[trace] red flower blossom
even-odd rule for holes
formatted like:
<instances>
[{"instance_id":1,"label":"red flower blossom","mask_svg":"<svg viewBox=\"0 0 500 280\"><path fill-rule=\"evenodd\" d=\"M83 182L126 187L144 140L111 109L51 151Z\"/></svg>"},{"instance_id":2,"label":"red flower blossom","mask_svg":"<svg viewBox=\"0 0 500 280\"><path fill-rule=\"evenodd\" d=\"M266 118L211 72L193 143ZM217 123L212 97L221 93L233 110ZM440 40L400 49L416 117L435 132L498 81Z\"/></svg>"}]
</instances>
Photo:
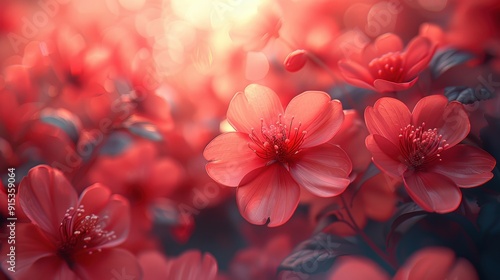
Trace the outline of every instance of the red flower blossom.
<instances>
[{"instance_id":1,"label":"red flower blossom","mask_svg":"<svg viewBox=\"0 0 500 280\"><path fill-rule=\"evenodd\" d=\"M340 128L344 117L341 104L338 100L333 100L324 92L312 91L303 93L295 97L284 111L276 93L269 88L258 85L249 85L244 92L237 93L230 103L227 116L229 123L235 128L236 132L222 134L209 143L204 152L204 156L209 162L206 167L207 172L216 182L229 186L237 186L237 202L241 213L250 223L263 224L270 218L269 226L277 226L287 222L298 205L301 186L317 196L326 197L338 195L343 192L349 183L348 176L353 166L346 153L339 147L328 142Z\"/></svg>"},{"instance_id":2,"label":"red flower blossom","mask_svg":"<svg viewBox=\"0 0 500 280\"><path fill-rule=\"evenodd\" d=\"M174 159L169 157L159 157L155 145L150 142L142 141L136 141L129 149L119 156L109 157L101 157L89 173L88 177L91 183L98 182L105 184L113 193L121 195L127 199L131 206L131 221L135 225L130 231L128 239L122 246L133 252L139 249L144 250L144 248L156 245L151 237L147 235L153 225L153 219L152 206L163 198L167 197L173 194L183 181L185 176L184 168Z\"/></svg>"},{"instance_id":3,"label":"red flower blossom","mask_svg":"<svg viewBox=\"0 0 500 280\"><path fill-rule=\"evenodd\" d=\"M437 247L428 247L420 250L412 255L398 270L396 274L392 279L395 280L417 280L421 279L432 280L452 279L461 280L475 280L479 279L476 271L472 264L466 259L456 257L453 251L447 248ZM371 260L363 257L350 257L342 257L334 267L328 279L335 280L349 279L354 280L370 279L375 280L390 280L391 278L384 270Z\"/></svg>"},{"instance_id":4,"label":"red flower blossom","mask_svg":"<svg viewBox=\"0 0 500 280\"><path fill-rule=\"evenodd\" d=\"M398 280L428 279L431 280L450 279L463 280L475 280L479 279L476 271L474 267L467 259L461 258L457 258L455 254L451 249L440 247L428 247L420 250L411 256L397 272L393 279Z\"/></svg>"},{"instance_id":5,"label":"red flower blossom","mask_svg":"<svg viewBox=\"0 0 500 280\"><path fill-rule=\"evenodd\" d=\"M139 260L144 272L143 280L196 280L201 279L212 280L216 279L218 269L216 260L209 252L202 255L199 251L191 250L184 253L179 257L171 259L167 259L160 253L153 251L148 251L139 255Z\"/></svg>"},{"instance_id":6,"label":"red flower blossom","mask_svg":"<svg viewBox=\"0 0 500 280\"><path fill-rule=\"evenodd\" d=\"M99 184L95 184L85 189L79 199L76 192L61 172L44 165L40 165L32 169L19 185L19 197L20 205L32 223L17 225L17 234L19 241L17 245L17 261L15 279L32 279L42 275L46 278L53 279L112 279L114 269L119 273L125 269L128 275L135 275L139 278L141 274L137 259L130 253L122 249L113 248L123 242L127 237L130 224L129 206L126 200L118 195L112 195L109 189Z\"/></svg>"},{"instance_id":7,"label":"red flower blossom","mask_svg":"<svg viewBox=\"0 0 500 280\"><path fill-rule=\"evenodd\" d=\"M373 107L367 107L365 111L365 120L371 135L367 137L366 144L373 156L373 162L383 171L389 175L403 179L407 191L414 201L427 211L446 213L455 210L461 202L461 192L459 188L468 188L478 186L490 180L493 176L491 172L495 165L495 159L484 151L474 146L459 144L469 133L470 127L467 115L462 105L457 102L448 103L447 99L439 94L422 98L416 105L413 112L409 111L405 104L393 98L380 98Z\"/></svg>"},{"instance_id":8,"label":"red flower blossom","mask_svg":"<svg viewBox=\"0 0 500 280\"><path fill-rule=\"evenodd\" d=\"M413 39L403 52L403 44L400 38L396 35L390 33L379 36L374 43L367 45L363 50L360 56L356 57L352 56L352 59L346 59L339 61L339 66L346 81L356 86L373 90L380 92L389 92L405 90L413 86L418 79L419 73L427 66L433 55L435 48L433 44L426 38L419 36Z\"/></svg>"}]
</instances>

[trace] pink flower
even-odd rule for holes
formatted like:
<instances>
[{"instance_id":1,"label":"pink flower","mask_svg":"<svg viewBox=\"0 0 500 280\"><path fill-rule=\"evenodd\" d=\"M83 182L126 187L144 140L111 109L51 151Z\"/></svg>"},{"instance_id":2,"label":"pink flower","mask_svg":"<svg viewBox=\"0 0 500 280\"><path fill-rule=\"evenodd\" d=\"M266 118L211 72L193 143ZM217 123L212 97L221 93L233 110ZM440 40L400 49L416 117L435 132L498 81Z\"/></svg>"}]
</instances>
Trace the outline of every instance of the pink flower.
<instances>
[{"instance_id":1,"label":"pink flower","mask_svg":"<svg viewBox=\"0 0 500 280\"><path fill-rule=\"evenodd\" d=\"M40 165L30 170L27 176L21 181L19 189L19 203L32 223L17 225L17 260L16 271L13 275L15 279L33 279L41 275L48 279L113 279L113 270L120 274L124 269L128 275L141 276L141 272L136 258L126 250L113 248L121 243L127 238L130 225L129 208L128 202L122 197L118 195L112 195L109 189L99 184L95 184L87 188L78 199L76 192L61 172L48 166Z\"/></svg>"},{"instance_id":2,"label":"pink flower","mask_svg":"<svg viewBox=\"0 0 500 280\"><path fill-rule=\"evenodd\" d=\"M422 279L431 280L453 279L460 280L475 280L479 279L476 271L474 267L467 259L461 258L457 258L454 252L448 248L440 247L428 247L420 250L413 254L398 270L396 274L392 279L395 280L418 280ZM340 280L344 279L357 280L369 279L374 280L390 280L391 278L385 271L374 262L369 259L362 257L355 257L349 256L347 257L342 257L334 267L328 279L331 280Z\"/></svg>"},{"instance_id":3,"label":"pink flower","mask_svg":"<svg viewBox=\"0 0 500 280\"><path fill-rule=\"evenodd\" d=\"M423 279L436 280L445 279L468 280L475 280L479 279L476 271L473 265L466 259L457 257L454 252L450 249L442 247L431 247L427 248L424 248L413 254L397 272L393 279L394 280L404 280Z\"/></svg>"},{"instance_id":4,"label":"pink flower","mask_svg":"<svg viewBox=\"0 0 500 280\"><path fill-rule=\"evenodd\" d=\"M144 272L144 276L143 280L196 280L200 279L215 280L217 276L218 269L216 260L211 254L207 253L203 254L199 251L192 250L187 251L177 258L167 259L161 254L154 251L148 251L139 255L139 260Z\"/></svg>"},{"instance_id":5,"label":"pink flower","mask_svg":"<svg viewBox=\"0 0 500 280\"><path fill-rule=\"evenodd\" d=\"M352 164L346 153L339 147L328 142L340 128L344 117L341 104L337 99L332 101L326 93L315 91L305 92L293 98L284 111L276 93L269 88L254 84L248 86L244 92L237 93L230 103L227 116L229 123L235 128L236 132L222 134L209 143L204 152L204 156L209 162L206 167L207 173L216 181L224 185L237 187L237 203L242 214L249 222L256 224L265 224L270 217L269 226L278 226L284 223L291 217L299 202L300 186L318 196L329 197L342 193L350 182L348 176L352 168Z\"/></svg>"},{"instance_id":6,"label":"pink flower","mask_svg":"<svg viewBox=\"0 0 500 280\"><path fill-rule=\"evenodd\" d=\"M413 86L416 82L421 71L427 66L433 55L435 48L433 44L426 38L419 36L413 39L403 52L403 44L400 38L396 35L390 33L379 36L373 43L366 46L359 57L339 61L339 67L346 81L356 86L369 89L380 92L391 92L405 90Z\"/></svg>"},{"instance_id":7,"label":"pink flower","mask_svg":"<svg viewBox=\"0 0 500 280\"><path fill-rule=\"evenodd\" d=\"M490 180L493 176L491 172L495 165L495 159L484 151L474 146L459 144L469 133L470 127L467 115L462 105L457 102L448 103L447 98L438 94L421 99L411 113L402 101L391 98L380 98L373 107L367 107L365 111L365 120L370 134L366 140L366 146L373 156L373 162L384 172L393 177L402 178L407 191L414 201L427 211L433 211L443 213L454 211L460 204L462 195L459 188L468 188L478 186Z\"/></svg>"}]
</instances>

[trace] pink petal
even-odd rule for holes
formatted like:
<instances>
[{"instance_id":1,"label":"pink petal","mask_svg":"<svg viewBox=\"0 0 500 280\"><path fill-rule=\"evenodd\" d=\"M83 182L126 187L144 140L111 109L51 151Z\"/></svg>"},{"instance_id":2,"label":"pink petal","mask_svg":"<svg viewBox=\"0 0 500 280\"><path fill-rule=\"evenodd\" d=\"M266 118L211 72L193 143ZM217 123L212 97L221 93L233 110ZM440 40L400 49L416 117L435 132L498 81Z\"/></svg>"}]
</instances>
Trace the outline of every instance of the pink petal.
<instances>
[{"instance_id":1,"label":"pink petal","mask_svg":"<svg viewBox=\"0 0 500 280\"><path fill-rule=\"evenodd\" d=\"M388 53L393 52L398 52L403 50L403 44L400 38L394 34L388 33L382 35L377 38L375 42L366 46L363 51L362 60L367 66L374 58L378 58Z\"/></svg>"},{"instance_id":2,"label":"pink petal","mask_svg":"<svg viewBox=\"0 0 500 280\"><path fill-rule=\"evenodd\" d=\"M57 170L45 165L41 165L31 169L26 177L21 181L19 189L19 199L21 206L26 214L33 223L37 225L46 232L56 241L59 237L59 227L66 211L70 207L76 207L78 199L76 192L61 171Z\"/></svg>"},{"instance_id":3,"label":"pink petal","mask_svg":"<svg viewBox=\"0 0 500 280\"><path fill-rule=\"evenodd\" d=\"M80 254L75 257L75 261L76 265L75 270L80 278L84 280L103 279L142 279L142 272L138 262L135 256L129 252L123 249L107 249L100 252L95 252L91 255L86 252Z\"/></svg>"},{"instance_id":4,"label":"pink petal","mask_svg":"<svg viewBox=\"0 0 500 280\"><path fill-rule=\"evenodd\" d=\"M302 150L298 155L294 163L290 164L290 173L294 179L298 184L317 196L324 197L329 197L338 195L346 189L350 182L348 177L352 169L352 164L347 154L339 147L333 144L328 143L315 147Z\"/></svg>"},{"instance_id":5,"label":"pink petal","mask_svg":"<svg viewBox=\"0 0 500 280\"><path fill-rule=\"evenodd\" d=\"M278 120L278 116L283 113L283 108L276 93L267 87L255 84L251 84L245 88L244 93L240 92L235 95L231 101L228 109L227 116L228 121L237 131L250 134L252 132L252 128L259 132L262 124L260 120L263 120L266 126L273 124Z\"/></svg>"},{"instance_id":6,"label":"pink petal","mask_svg":"<svg viewBox=\"0 0 500 280\"><path fill-rule=\"evenodd\" d=\"M397 200L397 197L394 190L397 180L390 178L383 173L379 173L366 181L363 184L358 195L362 201L362 206L364 209L367 216L376 221L385 221L389 219L394 212Z\"/></svg>"},{"instance_id":7,"label":"pink petal","mask_svg":"<svg viewBox=\"0 0 500 280\"><path fill-rule=\"evenodd\" d=\"M441 157L442 161L436 164L432 169L432 171L443 175L454 181L457 186L465 188L478 186L490 180L493 176L492 171L496 163L495 159L489 154L480 148L468 145L461 144L441 153Z\"/></svg>"},{"instance_id":8,"label":"pink petal","mask_svg":"<svg viewBox=\"0 0 500 280\"><path fill-rule=\"evenodd\" d=\"M86 213L92 213L97 214L105 207L109 200L111 195L111 191L103 185L99 183L95 183L85 189L82 193L80 197L79 206L83 205Z\"/></svg>"},{"instance_id":9,"label":"pink petal","mask_svg":"<svg viewBox=\"0 0 500 280\"><path fill-rule=\"evenodd\" d=\"M445 213L451 212L457 209L461 201L462 197L460 189L451 180L444 176L436 173L416 172L406 172L409 174L405 174L404 181L407 192L414 201L425 210L430 212Z\"/></svg>"},{"instance_id":10,"label":"pink petal","mask_svg":"<svg viewBox=\"0 0 500 280\"><path fill-rule=\"evenodd\" d=\"M379 135L374 134L367 137L365 142L367 149L371 152L373 161L376 166L385 173L391 176L396 178L400 178L407 170L407 166L402 163L399 159L400 154L398 148L387 139Z\"/></svg>"},{"instance_id":11,"label":"pink petal","mask_svg":"<svg viewBox=\"0 0 500 280\"><path fill-rule=\"evenodd\" d=\"M375 263L369 259L362 257L341 257L332 269L332 272L328 279L329 280L364 280L368 279L373 280L390 280L390 276L381 268Z\"/></svg>"},{"instance_id":12,"label":"pink petal","mask_svg":"<svg viewBox=\"0 0 500 280\"><path fill-rule=\"evenodd\" d=\"M106 248L113 247L122 243L127 239L130 229L131 224L130 207L127 199L121 196L116 194L111 196L105 208L100 212L96 213L100 218L107 216L106 224L103 229L109 232L113 231L116 238L113 239L104 244L97 247L100 248Z\"/></svg>"},{"instance_id":13,"label":"pink petal","mask_svg":"<svg viewBox=\"0 0 500 280\"><path fill-rule=\"evenodd\" d=\"M447 273L453 264L455 259L454 251L446 248L434 248L432 247L423 249L412 255L399 270L397 274L395 275L394 280L416 280L427 279L431 280L446 279L455 279L453 278L447 278Z\"/></svg>"},{"instance_id":14,"label":"pink petal","mask_svg":"<svg viewBox=\"0 0 500 280\"><path fill-rule=\"evenodd\" d=\"M209 162L206 166L206 171L211 178L221 184L228 186L238 186L245 175L265 165L266 161L260 158L249 148L248 144L252 142L246 134L235 132L230 132L218 136L208 144L204 151L204 156Z\"/></svg>"},{"instance_id":15,"label":"pink petal","mask_svg":"<svg viewBox=\"0 0 500 280\"><path fill-rule=\"evenodd\" d=\"M51 279L78 280L80 279L69 267L62 259L55 255L39 259L35 262L26 270L20 270L15 272L15 279L24 280L39 279L41 276L45 279Z\"/></svg>"},{"instance_id":16,"label":"pink petal","mask_svg":"<svg viewBox=\"0 0 500 280\"><path fill-rule=\"evenodd\" d=\"M259 225L265 224L269 217L271 222L267 225L272 227L281 225L290 219L298 204L300 193L300 189L298 185L292 178L284 167L279 164L274 164L261 168L264 170L251 181L244 186L238 187L236 195L239 209L242 216L250 222Z\"/></svg>"},{"instance_id":17,"label":"pink petal","mask_svg":"<svg viewBox=\"0 0 500 280\"><path fill-rule=\"evenodd\" d=\"M403 48L403 43L401 39L396 35L391 33L388 33L378 36L374 43L374 45L378 53L378 57L391 52L397 52L402 50Z\"/></svg>"},{"instance_id":18,"label":"pink petal","mask_svg":"<svg viewBox=\"0 0 500 280\"><path fill-rule=\"evenodd\" d=\"M172 158L162 158L161 160L157 160L151 167L151 171L145 187L145 195L149 198L163 197L168 195L175 191L185 177L186 176L185 171L182 165L176 160ZM169 176L165 176L165 174L169 174Z\"/></svg>"},{"instance_id":19,"label":"pink petal","mask_svg":"<svg viewBox=\"0 0 500 280\"><path fill-rule=\"evenodd\" d=\"M141 266L143 273L143 280L162 280L167 279L167 260L164 255L158 252L154 251L150 251L142 253L138 256L138 260Z\"/></svg>"},{"instance_id":20,"label":"pink petal","mask_svg":"<svg viewBox=\"0 0 500 280\"><path fill-rule=\"evenodd\" d=\"M405 54L405 64L403 68L407 70L406 77L408 79L412 79L416 77L428 64L432 58L434 51L433 45L430 40L424 37L418 36L409 43L406 49Z\"/></svg>"},{"instance_id":21,"label":"pink petal","mask_svg":"<svg viewBox=\"0 0 500 280\"><path fill-rule=\"evenodd\" d=\"M373 82L375 90L381 93L390 92L394 92L406 90L410 88L417 82L418 78L418 77L412 79L411 81L398 83L386 80L378 79L377 79Z\"/></svg>"},{"instance_id":22,"label":"pink petal","mask_svg":"<svg viewBox=\"0 0 500 280\"><path fill-rule=\"evenodd\" d=\"M21 223L16 225L16 236L17 240L16 255L16 267L19 272L28 268L39 259L56 255L57 250L55 245L50 241L38 227L30 223ZM2 265L5 269L6 262L2 262ZM4 249L8 249L7 244Z\"/></svg>"},{"instance_id":23,"label":"pink petal","mask_svg":"<svg viewBox=\"0 0 500 280\"><path fill-rule=\"evenodd\" d=\"M337 132L339 130L344 119L344 114L342 108L342 104L337 100L331 100L330 96L324 92L316 91L307 91L293 98L288 105L285 111L285 117L288 119L294 118L292 127L297 127L300 122L300 130L307 131L302 145L300 146L303 148L311 147L322 144L330 140Z\"/></svg>"},{"instance_id":24,"label":"pink petal","mask_svg":"<svg viewBox=\"0 0 500 280\"><path fill-rule=\"evenodd\" d=\"M352 162L354 173L362 172L367 168L371 161L371 156L365 145L365 139L369 134L364 121L356 110L344 110L345 119L336 135L328 142L340 146L348 155Z\"/></svg>"},{"instance_id":25,"label":"pink petal","mask_svg":"<svg viewBox=\"0 0 500 280\"><path fill-rule=\"evenodd\" d=\"M449 272L446 279L465 280L479 280L479 277L474 267L468 260L464 259L458 259L453 267Z\"/></svg>"},{"instance_id":26,"label":"pink petal","mask_svg":"<svg viewBox=\"0 0 500 280\"><path fill-rule=\"evenodd\" d=\"M203 254L203 255L198 251L191 250L184 253L178 258L173 260L169 260L167 264L167 279L172 280L194 280L203 279L212 280L216 278L217 272L217 265L216 261L213 256L207 253Z\"/></svg>"},{"instance_id":27,"label":"pink petal","mask_svg":"<svg viewBox=\"0 0 500 280\"><path fill-rule=\"evenodd\" d=\"M341 71L342 75L347 82L355 86L368 89L374 90L373 83L373 78L367 68L364 67L355 62L347 60L341 60L338 64L339 68Z\"/></svg>"},{"instance_id":28,"label":"pink petal","mask_svg":"<svg viewBox=\"0 0 500 280\"><path fill-rule=\"evenodd\" d=\"M438 133L442 135L446 142L451 147L457 144L467 136L470 130L470 125L468 117L462 104L455 102L450 102L449 105L446 97L441 95L433 95L422 98L416 105L412 114L412 124L419 126L425 121L425 129L438 128Z\"/></svg>"},{"instance_id":29,"label":"pink petal","mask_svg":"<svg viewBox=\"0 0 500 280\"><path fill-rule=\"evenodd\" d=\"M365 120L368 130L372 134L378 134L384 137L396 145L399 143L399 139L400 129L405 127L410 124L411 118L410 112L405 104L398 100L393 98L381 98L374 104L373 108L368 106L365 110Z\"/></svg>"}]
</instances>

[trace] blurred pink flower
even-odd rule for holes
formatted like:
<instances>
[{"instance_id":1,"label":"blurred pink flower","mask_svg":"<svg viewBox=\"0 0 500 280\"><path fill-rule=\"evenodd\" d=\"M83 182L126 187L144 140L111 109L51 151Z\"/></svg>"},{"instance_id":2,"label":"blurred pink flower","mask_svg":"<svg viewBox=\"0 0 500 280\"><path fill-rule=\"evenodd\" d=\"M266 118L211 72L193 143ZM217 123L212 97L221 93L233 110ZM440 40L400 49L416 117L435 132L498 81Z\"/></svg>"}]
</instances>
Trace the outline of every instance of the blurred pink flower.
<instances>
[{"instance_id":1,"label":"blurred pink flower","mask_svg":"<svg viewBox=\"0 0 500 280\"><path fill-rule=\"evenodd\" d=\"M212 280L216 279L218 269L216 260L211 254L207 253L203 254L200 251L190 250L176 258L168 259L158 252L152 251L148 251L140 254L138 258L144 273L143 280L197 280L201 279Z\"/></svg>"},{"instance_id":2,"label":"blurred pink flower","mask_svg":"<svg viewBox=\"0 0 500 280\"><path fill-rule=\"evenodd\" d=\"M129 208L128 202L122 197L118 195L112 195L109 189L99 184L95 184L85 189L79 198L71 185L60 171L44 165L40 165L32 169L22 181L19 188L19 203L32 223L17 225L17 264L14 279L33 279L41 275L46 278L55 279L112 279L114 270L119 272L126 269L128 275L140 276L141 272L135 256L123 249L113 248L120 244L127 238L130 225Z\"/></svg>"},{"instance_id":3,"label":"blurred pink flower","mask_svg":"<svg viewBox=\"0 0 500 280\"><path fill-rule=\"evenodd\" d=\"M244 92L237 93L230 103L227 116L230 124L235 128L236 132L222 134L209 143L204 152L204 156L209 162L206 167L207 172L216 182L229 186L237 186L237 203L242 214L249 222L256 224L264 224L270 219L269 226L278 226L288 221L299 203L300 185L317 196L330 197L342 193L350 182L348 176L352 169L351 161L345 152L339 147L328 142L340 128L344 118L341 102L333 100L325 93L316 91L305 92L295 97L284 110L276 94L270 88L253 84L247 87Z\"/></svg>"},{"instance_id":4,"label":"blurred pink flower","mask_svg":"<svg viewBox=\"0 0 500 280\"><path fill-rule=\"evenodd\" d=\"M403 41L396 35L389 33L380 36L371 44L367 45L359 56L352 56L351 59L346 59L339 61L339 67L346 81L351 84L360 87L369 89L380 92L391 92L405 90L413 86L416 82L421 71L427 66L431 59L436 48L427 38L418 36L413 39L403 51Z\"/></svg>"},{"instance_id":5,"label":"blurred pink flower","mask_svg":"<svg viewBox=\"0 0 500 280\"><path fill-rule=\"evenodd\" d=\"M474 267L468 260L461 258L457 258L452 250L442 247L428 247L420 250L413 254L398 270L396 274L392 279L395 280L421 280L419 279L434 280L450 279L461 280L475 280L479 279L476 271ZM328 279L331 280L341 280L345 279L356 280L362 280L366 279L377 280L390 280L391 278L385 271L374 262L369 259L362 257L350 257L342 257L334 267Z\"/></svg>"},{"instance_id":6,"label":"blurred pink flower","mask_svg":"<svg viewBox=\"0 0 500 280\"><path fill-rule=\"evenodd\" d=\"M454 211L460 204L462 195L459 188L468 188L480 185L491 179L493 175L491 171L495 165L495 159L486 152L474 146L459 144L468 134L470 129L469 119L461 103L455 102L448 103L447 98L438 94L421 99L416 105L412 112L399 100L392 98L380 98L373 107L367 107L365 111L365 119L368 129L371 134L366 140L366 146L373 156L373 162L384 172L390 176L403 179L406 189L413 200L425 210L443 213Z\"/></svg>"},{"instance_id":7,"label":"blurred pink flower","mask_svg":"<svg viewBox=\"0 0 500 280\"><path fill-rule=\"evenodd\" d=\"M165 197L172 195L181 184L185 177L185 171L182 165L174 159L169 157L159 157L155 144L145 141L135 141L129 149L119 156L109 156L101 157L89 173L88 178L91 183L99 182L107 186L113 193L122 195L131 203L131 220L135 226L131 229L129 237L123 246L132 251L145 248L148 243L153 240L146 234L152 229L154 217L151 210L154 203Z\"/></svg>"}]
</instances>

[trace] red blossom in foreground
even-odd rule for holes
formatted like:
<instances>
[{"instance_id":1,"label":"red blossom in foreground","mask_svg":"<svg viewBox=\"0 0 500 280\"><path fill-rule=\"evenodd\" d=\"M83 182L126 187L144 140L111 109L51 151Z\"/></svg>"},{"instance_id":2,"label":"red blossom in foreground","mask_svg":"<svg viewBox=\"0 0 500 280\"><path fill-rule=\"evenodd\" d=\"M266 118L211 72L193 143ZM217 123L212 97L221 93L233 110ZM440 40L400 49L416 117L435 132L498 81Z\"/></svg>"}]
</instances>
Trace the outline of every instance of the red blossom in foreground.
<instances>
[{"instance_id":1,"label":"red blossom in foreground","mask_svg":"<svg viewBox=\"0 0 500 280\"><path fill-rule=\"evenodd\" d=\"M137 260L132 254L123 249L113 248L120 244L127 238L130 225L129 208L128 202L122 197L118 195L112 195L109 189L99 184L95 184L85 189L79 199L76 192L61 172L43 164L32 169L19 185L19 202L26 215L33 223L23 224L18 224L16 229L18 241L17 243L16 272L10 275L17 279L33 279L42 275L47 279L112 279L114 269L119 273L125 269L127 274L140 277L141 273ZM7 269L5 260L2 268Z\"/></svg>"},{"instance_id":2,"label":"red blossom in foreground","mask_svg":"<svg viewBox=\"0 0 500 280\"><path fill-rule=\"evenodd\" d=\"M366 46L359 57L339 61L339 67L346 81L356 86L369 89L380 92L391 92L405 90L413 86L416 82L420 73L429 63L433 55L435 48L431 41L426 38L418 36L412 40L404 51L402 41L397 35L391 34L385 34L378 37L373 43Z\"/></svg>"},{"instance_id":3,"label":"red blossom in foreground","mask_svg":"<svg viewBox=\"0 0 500 280\"><path fill-rule=\"evenodd\" d=\"M396 274L392 279L395 280L421 280L419 279L434 280L450 279L459 280L475 280L479 279L476 271L474 267L468 260L461 258L457 259L453 251L447 248L437 247L428 247L420 250L412 255L399 269ZM363 257L343 257L332 270L329 280L345 280L343 279L358 280L370 279L373 280L390 280L391 278L382 268L372 261Z\"/></svg>"},{"instance_id":4,"label":"red blossom in foreground","mask_svg":"<svg viewBox=\"0 0 500 280\"><path fill-rule=\"evenodd\" d=\"M143 280L197 280L201 279L212 280L216 279L218 269L216 260L211 254L207 253L203 254L198 251L191 250L185 252L179 257L171 259L167 259L160 253L153 251L145 252L139 255L139 261L144 272Z\"/></svg>"},{"instance_id":5,"label":"red blossom in foreground","mask_svg":"<svg viewBox=\"0 0 500 280\"><path fill-rule=\"evenodd\" d=\"M236 132L222 134L209 143L204 152L204 156L209 162L206 167L207 173L216 181L224 185L238 187L236 196L240 212L249 222L262 225L270 218L269 226L278 226L288 221L298 205L301 186L315 195L322 197L330 197L342 193L350 182L348 176L352 169L351 161L345 152L339 147L328 142L339 130L344 118L341 102L333 100L324 92L312 91L305 92L293 98L284 111L277 95L269 88L258 85L249 85L244 92L237 93L230 103L227 116L229 123L235 128Z\"/></svg>"},{"instance_id":6,"label":"red blossom in foreground","mask_svg":"<svg viewBox=\"0 0 500 280\"><path fill-rule=\"evenodd\" d=\"M438 94L421 99L416 105L412 113L402 101L391 98L380 98L373 107L367 107L365 111L365 119L367 127L371 134L366 138L366 145L372 154L374 163L384 172L393 177L402 178L407 191L413 200L425 210L443 213L454 211L460 205L462 194L459 188L468 188L478 186L490 180L494 176L491 172L495 165L495 159L482 149L469 145L459 144L468 134L470 130L470 123L462 104L455 102L448 103L447 98Z\"/></svg>"}]
</instances>

